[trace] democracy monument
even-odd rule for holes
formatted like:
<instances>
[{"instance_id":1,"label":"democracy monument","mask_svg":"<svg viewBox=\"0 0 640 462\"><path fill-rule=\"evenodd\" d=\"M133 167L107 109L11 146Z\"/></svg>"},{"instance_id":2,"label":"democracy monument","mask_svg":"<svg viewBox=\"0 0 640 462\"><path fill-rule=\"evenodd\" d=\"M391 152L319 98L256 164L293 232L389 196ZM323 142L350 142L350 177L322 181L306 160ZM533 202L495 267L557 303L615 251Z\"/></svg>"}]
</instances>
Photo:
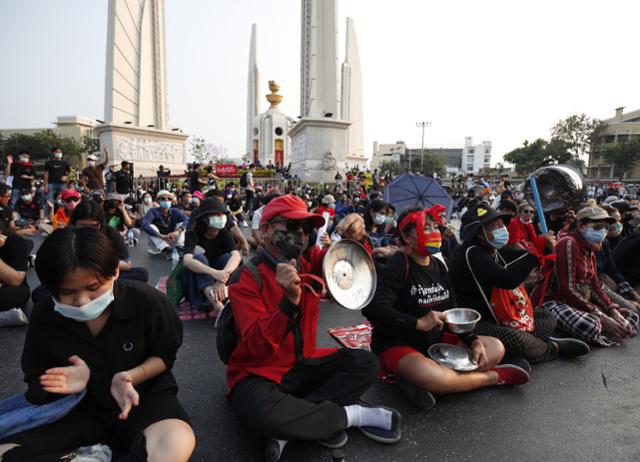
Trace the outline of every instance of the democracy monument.
<instances>
[{"instance_id":1,"label":"democracy monument","mask_svg":"<svg viewBox=\"0 0 640 462\"><path fill-rule=\"evenodd\" d=\"M184 170L187 157L186 140L189 136L176 129L171 129L167 122L164 19L164 0L109 0L108 18L104 124L96 127L100 140L100 145L108 147L111 157L110 162L115 163L125 160L135 162L136 174L155 175L158 164L175 171Z\"/></svg>"}]
</instances>

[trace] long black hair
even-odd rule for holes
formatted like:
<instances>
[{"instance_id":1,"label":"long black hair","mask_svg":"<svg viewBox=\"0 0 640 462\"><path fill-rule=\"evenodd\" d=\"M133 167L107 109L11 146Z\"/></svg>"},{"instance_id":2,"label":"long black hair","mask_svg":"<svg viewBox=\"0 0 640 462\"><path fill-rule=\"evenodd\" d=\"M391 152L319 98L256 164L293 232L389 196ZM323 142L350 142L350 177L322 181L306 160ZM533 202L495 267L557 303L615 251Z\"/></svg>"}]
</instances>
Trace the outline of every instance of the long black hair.
<instances>
[{"instance_id":1,"label":"long black hair","mask_svg":"<svg viewBox=\"0 0 640 462\"><path fill-rule=\"evenodd\" d=\"M106 220L104 210L101 204L100 204L94 200L83 200L78 203L71 216L70 221L70 226L76 226L78 220L82 220L85 219L97 221L100 226L99 230L104 231L106 227Z\"/></svg>"},{"instance_id":2,"label":"long black hair","mask_svg":"<svg viewBox=\"0 0 640 462\"><path fill-rule=\"evenodd\" d=\"M384 200L380 199L374 199L366 206L363 214L365 222L365 228L367 231L371 231L374 225L374 222L370 212L373 211L377 213L382 213L386 214L386 210L388 205Z\"/></svg>"},{"instance_id":3,"label":"long black hair","mask_svg":"<svg viewBox=\"0 0 640 462\"><path fill-rule=\"evenodd\" d=\"M61 286L68 275L77 269L84 269L92 272L100 282L116 275L119 264L119 260L110 241L103 232L89 227L81 228L66 227L56 230L46 238L37 253L35 269L41 283L53 294L57 296Z\"/></svg>"}]
</instances>

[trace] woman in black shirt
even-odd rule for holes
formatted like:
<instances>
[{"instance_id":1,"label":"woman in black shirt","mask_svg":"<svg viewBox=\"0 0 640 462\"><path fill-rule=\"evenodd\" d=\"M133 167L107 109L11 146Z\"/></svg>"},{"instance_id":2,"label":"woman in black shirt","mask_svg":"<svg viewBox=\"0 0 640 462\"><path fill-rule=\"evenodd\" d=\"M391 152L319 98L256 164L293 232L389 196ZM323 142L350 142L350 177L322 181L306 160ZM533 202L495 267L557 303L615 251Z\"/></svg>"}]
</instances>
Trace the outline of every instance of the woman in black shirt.
<instances>
[{"instance_id":1,"label":"woman in black shirt","mask_svg":"<svg viewBox=\"0 0 640 462\"><path fill-rule=\"evenodd\" d=\"M508 365L498 366L504 354L504 348L500 341L492 337L460 336L442 331L447 317L441 312L456 306L447 270L443 263L430 255L439 251L441 244L441 237L437 226L442 223L436 210L413 207L402 213L398 221L399 240L402 244L401 250L394 254L380 273L376 292L372 303L362 311L373 325L372 349L379 357L383 369L397 377L399 386L416 407L427 408L436 404L431 393L442 394L467 391L486 386L504 384L520 385L529 381L527 372L515 366ZM461 373L440 365L427 356L428 347L439 342L458 344L470 348L474 359L479 366L476 372Z\"/></svg>"},{"instance_id":2,"label":"woman in black shirt","mask_svg":"<svg viewBox=\"0 0 640 462\"><path fill-rule=\"evenodd\" d=\"M241 263L242 258L236 246L230 227L236 226L228 219L228 215L223 204L214 198L209 198L201 203L192 213L189 228L185 235L184 262L184 270L182 278L182 287L186 297L192 304L203 311L210 311L212 306L216 312L221 309L228 293L227 284L230 275ZM196 245L204 249L204 253L196 255Z\"/></svg>"},{"instance_id":3,"label":"woman in black shirt","mask_svg":"<svg viewBox=\"0 0 640 462\"><path fill-rule=\"evenodd\" d=\"M153 460L188 461L195 444L195 438L186 414L177 399L177 385L171 371L178 349L182 342L182 327L173 307L165 295L145 284L135 281L118 281L118 259L105 235L97 230L65 228L54 231L40 247L35 265L38 277L53 295L35 306L27 333L22 359L22 366L28 388L25 398L34 405L49 403L71 394L87 392L69 414L52 423L20 432L0 440L0 455L3 461L52 460L81 446L105 443L110 446L117 460Z\"/></svg>"}]
</instances>

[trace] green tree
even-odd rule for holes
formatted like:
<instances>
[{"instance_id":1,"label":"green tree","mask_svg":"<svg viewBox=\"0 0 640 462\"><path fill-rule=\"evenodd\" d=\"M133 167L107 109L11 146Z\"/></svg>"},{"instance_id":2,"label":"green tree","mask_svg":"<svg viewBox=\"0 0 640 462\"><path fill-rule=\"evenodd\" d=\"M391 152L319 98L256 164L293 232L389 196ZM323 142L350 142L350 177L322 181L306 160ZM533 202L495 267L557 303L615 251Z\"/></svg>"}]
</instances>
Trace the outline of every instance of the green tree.
<instances>
[{"instance_id":1,"label":"green tree","mask_svg":"<svg viewBox=\"0 0 640 462\"><path fill-rule=\"evenodd\" d=\"M397 176L401 174L406 173L406 167L402 166L399 162L393 161L384 161L379 165L378 170L382 176L390 175L393 177Z\"/></svg>"},{"instance_id":2,"label":"green tree","mask_svg":"<svg viewBox=\"0 0 640 462\"><path fill-rule=\"evenodd\" d=\"M543 165L562 163L569 163L574 160L572 154L568 151L568 147L563 141L556 139L549 141L540 138L531 143L525 140L522 146L511 151L504 155L504 160L515 165L516 172L522 175L527 175Z\"/></svg>"},{"instance_id":3,"label":"green tree","mask_svg":"<svg viewBox=\"0 0 640 462\"><path fill-rule=\"evenodd\" d=\"M37 165L43 164L49 158L52 146L61 148L68 163L72 166L78 167L81 163L81 155L85 150L85 146L74 138L60 135L57 134L51 130L44 130L30 135L17 133L10 135L7 139L3 139L0 135L0 154L4 160L9 153L15 156L21 151L26 151L30 153L32 162Z\"/></svg>"},{"instance_id":4,"label":"green tree","mask_svg":"<svg viewBox=\"0 0 640 462\"><path fill-rule=\"evenodd\" d=\"M431 176L434 172L438 174L438 176L443 176L445 172L445 156L427 150L424 155L413 155L410 164L410 170L413 172L419 172L426 176Z\"/></svg>"},{"instance_id":5,"label":"green tree","mask_svg":"<svg viewBox=\"0 0 640 462\"><path fill-rule=\"evenodd\" d=\"M209 155L209 146L206 139L194 135L189 141L189 152L193 160L198 163L203 163L208 161Z\"/></svg>"},{"instance_id":6,"label":"green tree","mask_svg":"<svg viewBox=\"0 0 640 462\"><path fill-rule=\"evenodd\" d=\"M599 143L606 128L606 124L595 118L591 118L587 115L583 113L581 114L575 114L559 121L551 128L552 141L557 140L565 143L568 151L573 157L576 164L583 166L594 145Z\"/></svg>"},{"instance_id":7,"label":"green tree","mask_svg":"<svg viewBox=\"0 0 640 462\"><path fill-rule=\"evenodd\" d=\"M609 165L614 165L621 173L620 180L624 179L626 173L631 171L636 166L640 164L640 140L631 140L633 141L620 142L603 147L599 150L599 154L606 160Z\"/></svg>"}]
</instances>

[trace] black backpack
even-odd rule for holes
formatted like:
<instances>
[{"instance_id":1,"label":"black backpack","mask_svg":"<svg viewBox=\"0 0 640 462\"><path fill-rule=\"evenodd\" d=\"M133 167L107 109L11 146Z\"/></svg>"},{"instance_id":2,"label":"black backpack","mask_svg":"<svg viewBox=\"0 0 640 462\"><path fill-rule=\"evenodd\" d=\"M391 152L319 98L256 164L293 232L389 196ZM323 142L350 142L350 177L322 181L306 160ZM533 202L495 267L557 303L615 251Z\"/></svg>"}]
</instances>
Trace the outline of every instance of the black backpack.
<instances>
[{"instance_id":1,"label":"black backpack","mask_svg":"<svg viewBox=\"0 0 640 462\"><path fill-rule=\"evenodd\" d=\"M216 342L217 354L224 364L228 364L230 358L238 343L239 338L235 322L231 305L229 300L219 314L216 320L217 333ZM257 283L260 292L262 288L262 281L256 266L260 261L260 257L256 257L244 263L231 277L231 282L237 282L245 266Z\"/></svg>"},{"instance_id":2,"label":"black backpack","mask_svg":"<svg viewBox=\"0 0 640 462\"><path fill-rule=\"evenodd\" d=\"M242 188L243 186L243 188L248 186L248 180L247 178L248 172L244 172L240 178L239 183Z\"/></svg>"}]
</instances>

